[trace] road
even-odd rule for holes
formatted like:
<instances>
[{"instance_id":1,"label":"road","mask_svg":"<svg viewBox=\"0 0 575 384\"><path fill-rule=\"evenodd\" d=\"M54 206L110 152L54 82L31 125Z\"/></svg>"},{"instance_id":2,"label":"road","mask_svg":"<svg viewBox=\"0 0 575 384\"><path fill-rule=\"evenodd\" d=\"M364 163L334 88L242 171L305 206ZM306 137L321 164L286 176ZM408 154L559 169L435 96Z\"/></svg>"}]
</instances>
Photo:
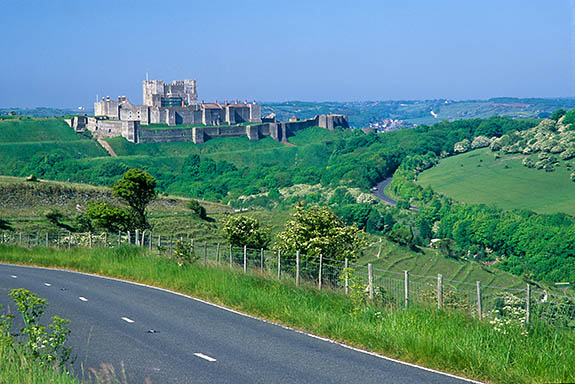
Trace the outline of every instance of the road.
<instances>
[{"instance_id":1,"label":"road","mask_svg":"<svg viewBox=\"0 0 575 384\"><path fill-rule=\"evenodd\" d=\"M102 363L112 363L119 372L120 362L124 362L130 383L143 383L147 376L154 383L432 383L464 383L469 381L394 361L302 333L182 295L159 289L112 279L64 271L0 264L0 304L15 306L8 295L10 289L25 288L48 300L49 304L48 316L56 315L71 319L72 334L69 341L78 357L73 370L81 373L81 362L85 371Z\"/></svg>"},{"instance_id":2,"label":"road","mask_svg":"<svg viewBox=\"0 0 575 384\"><path fill-rule=\"evenodd\" d=\"M385 179L376 185L376 191L372 190L371 192L378 198L387 204L394 206L398 205L397 204L397 201L391 198L387 195L385 193L385 189L391 182L393 178L391 177L390 177ZM411 205L409 210L413 210L418 211L419 207L412 205Z\"/></svg>"}]
</instances>

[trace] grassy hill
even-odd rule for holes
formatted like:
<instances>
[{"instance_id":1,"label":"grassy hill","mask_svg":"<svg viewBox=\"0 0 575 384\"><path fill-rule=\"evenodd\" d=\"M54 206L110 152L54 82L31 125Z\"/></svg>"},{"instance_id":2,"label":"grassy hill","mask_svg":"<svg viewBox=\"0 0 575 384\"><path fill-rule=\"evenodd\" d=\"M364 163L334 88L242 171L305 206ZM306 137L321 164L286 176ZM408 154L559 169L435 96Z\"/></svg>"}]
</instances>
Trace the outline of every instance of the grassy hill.
<instances>
[{"instance_id":1,"label":"grassy hill","mask_svg":"<svg viewBox=\"0 0 575 384\"><path fill-rule=\"evenodd\" d=\"M463 154L443 159L437 166L425 171L418 176L418 183L423 186L429 185L438 192L462 202L491 204L504 209L528 209L540 213L554 213L561 212L575 216L575 184L569 178L570 171L564 167L559 167L553 172L545 172L521 165L522 155L504 155L497 159L489 149L480 149Z\"/></svg>"}]
</instances>

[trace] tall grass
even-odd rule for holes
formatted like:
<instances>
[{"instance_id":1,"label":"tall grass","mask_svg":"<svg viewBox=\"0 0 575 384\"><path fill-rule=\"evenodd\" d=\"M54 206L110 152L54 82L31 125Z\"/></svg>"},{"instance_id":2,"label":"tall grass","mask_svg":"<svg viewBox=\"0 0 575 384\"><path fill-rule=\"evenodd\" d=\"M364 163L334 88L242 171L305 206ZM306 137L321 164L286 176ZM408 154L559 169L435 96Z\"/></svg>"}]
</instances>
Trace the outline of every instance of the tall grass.
<instances>
[{"instance_id":1,"label":"tall grass","mask_svg":"<svg viewBox=\"0 0 575 384\"><path fill-rule=\"evenodd\" d=\"M0 383L19 384L42 384L46 383L61 384L74 384L78 383L77 379L71 376L62 373L58 370L39 364L39 362L29 358L17 345L13 344L7 339L0 337Z\"/></svg>"},{"instance_id":2,"label":"tall grass","mask_svg":"<svg viewBox=\"0 0 575 384\"><path fill-rule=\"evenodd\" d=\"M359 311L354 312L350 301L343 295L325 290L320 292L311 287L297 287L290 281L278 281L255 275L246 274L228 267L206 267L202 265L179 267L172 260L131 247L111 249L76 249L68 251L39 248L32 250L11 246L0 246L0 260L7 262L66 268L131 280L171 289L280 323L384 354L388 356L481 380L499 383L575 382L575 333L535 323L526 334L522 327L508 327L505 333L495 330L491 324L474 319L460 313L424 308L413 308L409 310L390 311L367 305Z\"/></svg>"}]
</instances>

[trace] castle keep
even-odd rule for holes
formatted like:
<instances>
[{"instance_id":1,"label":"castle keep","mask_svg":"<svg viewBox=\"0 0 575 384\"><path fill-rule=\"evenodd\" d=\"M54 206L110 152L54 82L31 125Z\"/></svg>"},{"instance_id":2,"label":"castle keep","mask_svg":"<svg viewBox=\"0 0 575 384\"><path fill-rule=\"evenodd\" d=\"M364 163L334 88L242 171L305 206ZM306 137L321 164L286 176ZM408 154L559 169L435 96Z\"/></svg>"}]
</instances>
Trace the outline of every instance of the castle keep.
<instances>
[{"instance_id":1,"label":"castle keep","mask_svg":"<svg viewBox=\"0 0 575 384\"><path fill-rule=\"evenodd\" d=\"M287 137L295 131L313 126L319 126L330 130L338 126L348 127L347 117L342 115L318 115L311 119L303 120L292 119L288 122L276 122L275 117L261 118L261 106L255 102L229 102L198 103L196 80L186 79L166 83L162 80L143 80L143 105L132 104L124 95L114 100L107 96L94 104L94 117L78 116L66 122L78 132L88 129L96 138L121 136L134 143L147 142L187 142L202 143L212 138L221 137L235 137L246 136L251 140L258 140L263 137L270 136L278 141L287 141ZM164 127L151 126L149 124L158 124Z\"/></svg>"}]
</instances>

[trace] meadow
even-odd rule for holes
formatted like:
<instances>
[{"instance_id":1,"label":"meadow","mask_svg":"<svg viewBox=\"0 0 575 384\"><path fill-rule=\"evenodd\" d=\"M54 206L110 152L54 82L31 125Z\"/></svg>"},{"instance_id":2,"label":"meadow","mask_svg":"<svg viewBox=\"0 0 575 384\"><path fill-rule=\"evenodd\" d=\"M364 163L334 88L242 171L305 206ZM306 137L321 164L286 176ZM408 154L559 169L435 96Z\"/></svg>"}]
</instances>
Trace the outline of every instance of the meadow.
<instances>
[{"instance_id":1,"label":"meadow","mask_svg":"<svg viewBox=\"0 0 575 384\"><path fill-rule=\"evenodd\" d=\"M419 174L417 182L422 186L431 186L435 191L462 202L473 204L481 203L495 206L502 209L526 209L545 214L562 212L575 216L575 184L571 181L569 176L571 172L563 166L558 168L553 172L547 172L523 166L521 162L523 157L519 155L503 155L498 160L490 150L486 148L442 159L438 165Z\"/></svg>"}]
</instances>

